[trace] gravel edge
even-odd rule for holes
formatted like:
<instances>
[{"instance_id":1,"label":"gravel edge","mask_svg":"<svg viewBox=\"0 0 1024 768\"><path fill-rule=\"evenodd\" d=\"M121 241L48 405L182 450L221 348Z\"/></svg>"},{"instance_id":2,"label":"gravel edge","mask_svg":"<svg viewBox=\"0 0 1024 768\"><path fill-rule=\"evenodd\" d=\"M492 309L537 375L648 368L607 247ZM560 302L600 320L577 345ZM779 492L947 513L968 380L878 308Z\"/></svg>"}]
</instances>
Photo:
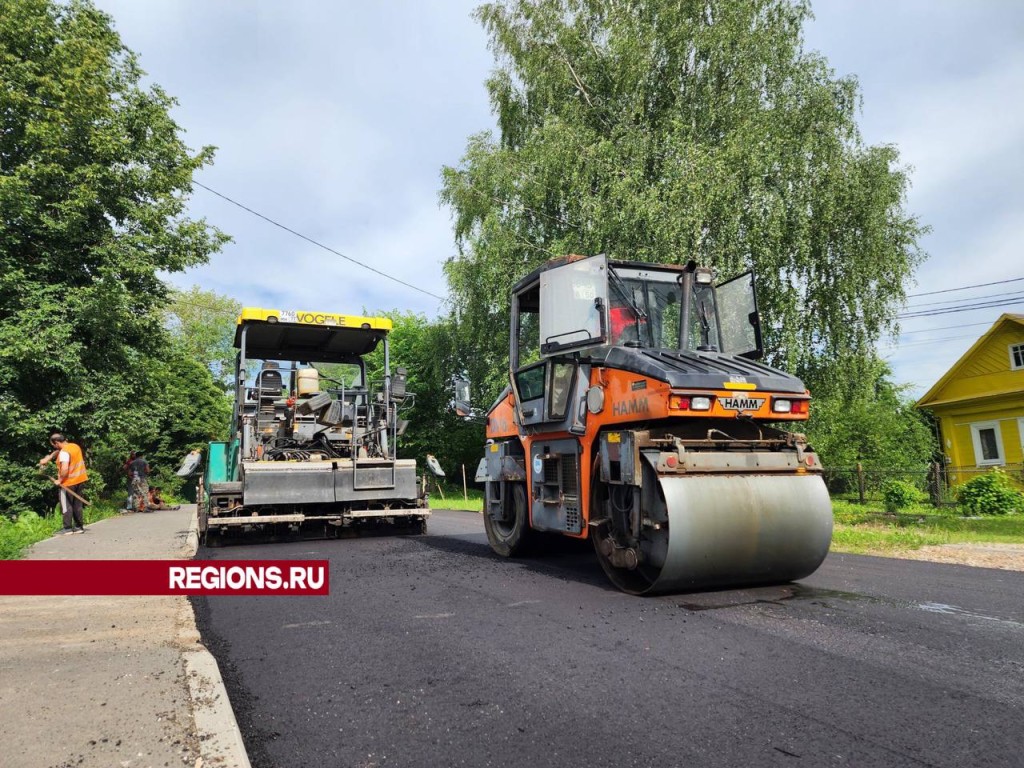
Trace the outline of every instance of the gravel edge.
<instances>
[{"instance_id":1,"label":"gravel edge","mask_svg":"<svg viewBox=\"0 0 1024 768\"><path fill-rule=\"evenodd\" d=\"M186 599L181 612L179 635L195 726L199 739L201 766L224 766L228 768L252 768L234 712L216 660L202 642L191 603ZM184 554L187 559L193 559L198 549L198 505L196 505L186 539Z\"/></svg>"}]
</instances>

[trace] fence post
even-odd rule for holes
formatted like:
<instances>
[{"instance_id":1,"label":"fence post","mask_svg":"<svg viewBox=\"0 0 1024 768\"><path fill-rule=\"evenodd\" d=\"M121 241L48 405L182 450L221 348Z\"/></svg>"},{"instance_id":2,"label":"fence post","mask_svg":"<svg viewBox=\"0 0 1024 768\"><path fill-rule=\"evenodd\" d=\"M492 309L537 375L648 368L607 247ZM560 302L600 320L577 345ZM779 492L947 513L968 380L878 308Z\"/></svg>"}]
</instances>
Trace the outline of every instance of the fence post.
<instances>
[{"instance_id":1,"label":"fence post","mask_svg":"<svg viewBox=\"0 0 1024 768\"><path fill-rule=\"evenodd\" d=\"M464 489L464 500L468 503L468 489L467 484L465 464L463 462L462 467L462 474Z\"/></svg>"},{"instance_id":2,"label":"fence post","mask_svg":"<svg viewBox=\"0 0 1024 768\"><path fill-rule=\"evenodd\" d=\"M943 499L941 484L941 469L938 461L931 463L931 477L928 483L931 499L934 506L938 508L942 505Z\"/></svg>"},{"instance_id":3,"label":"fence post","mask_svg":"<svg viewBox=\"0 0 1024 768\"><path fill-rule=\"evenodd\" d=\"M863 467L861 462L857 462L856 466L858 481L859 503L863 505L866 503L865 492L865 477Z\"/></svg>"}]
</instances>

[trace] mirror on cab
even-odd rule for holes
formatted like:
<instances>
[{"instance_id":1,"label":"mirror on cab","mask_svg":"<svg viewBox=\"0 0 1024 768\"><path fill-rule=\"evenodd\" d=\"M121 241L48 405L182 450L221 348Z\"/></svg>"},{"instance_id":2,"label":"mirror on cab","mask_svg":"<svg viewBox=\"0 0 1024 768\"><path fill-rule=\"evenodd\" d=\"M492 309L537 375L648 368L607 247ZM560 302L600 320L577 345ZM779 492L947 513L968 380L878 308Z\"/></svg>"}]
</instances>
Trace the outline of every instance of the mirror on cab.
<instances>
[{"instance_id":1,"label":"mirror on cab","mask_svg":"<svg viewBox=\"0 0 1024 768\"><path fill-rule=\"evenodd\" d=\"M391 393L392 399L400 401L405 398L407 390L407 369L403 367L397 367L392 377L391 386Z\"/></svg>"},{"instance_id":2,"label":"mirror on cab","mask_svg":"<svg viewBox=\"0 0 1024 768\"><path fill-rule=\"evenodd\" d=\"M470 398L470 381L465 378L456 378L454 381L454 403L456 414L462 418L469 418L474 415L472 409Z\"/></svg>"}]
</instances>

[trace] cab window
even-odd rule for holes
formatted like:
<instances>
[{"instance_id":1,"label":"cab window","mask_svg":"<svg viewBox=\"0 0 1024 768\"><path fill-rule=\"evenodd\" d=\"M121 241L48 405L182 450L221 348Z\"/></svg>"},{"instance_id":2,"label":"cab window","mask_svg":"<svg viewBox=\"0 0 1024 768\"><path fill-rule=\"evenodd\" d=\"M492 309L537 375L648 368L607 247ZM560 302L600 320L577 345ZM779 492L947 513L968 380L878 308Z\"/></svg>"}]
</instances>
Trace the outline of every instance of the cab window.
<instances>
[{"instance_id":1,"label":"cab window","mask_svg":"<svg viewBox=\"0 0 1024 768\"><path fill-rule=\"evenodd\" d=\"M548 417L552 420L561 420L565 418L568 410L576 365L570 362L552 361L550 368L550 383L548 388L549 398Z\"/></svg>"},{"instance_id":2,"label":"cab window","mask_svg":"<svg viewBox=\"0 0 1024 768\"><path fill-rule=\"evenodd\" d=\"M528 368L520 370L516 375L516 382L520 397L523 402L541 398L544 392L544 381L545 367L542 362Z\"/></svg>"}]
</instances>

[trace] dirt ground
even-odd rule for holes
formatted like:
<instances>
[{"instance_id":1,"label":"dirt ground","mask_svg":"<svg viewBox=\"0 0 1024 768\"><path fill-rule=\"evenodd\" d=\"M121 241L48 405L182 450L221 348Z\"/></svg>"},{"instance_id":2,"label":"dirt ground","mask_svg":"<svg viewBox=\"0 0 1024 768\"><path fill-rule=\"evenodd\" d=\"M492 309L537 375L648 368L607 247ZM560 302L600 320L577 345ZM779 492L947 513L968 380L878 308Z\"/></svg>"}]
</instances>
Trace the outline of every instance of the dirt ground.
<instances>
[{"instance_id":1,"label":"dirt ground","mask_svg":"<svg viewBox=\"0 0 1024 768\"><path fill-rule=\"evenodd\" d=\"M1009 570L1024 571L1024 545L1016 544L982 544L952 544L923 547L919 549L893 552L891 556L899 558Z\"/></svg>"}]
</instances>

